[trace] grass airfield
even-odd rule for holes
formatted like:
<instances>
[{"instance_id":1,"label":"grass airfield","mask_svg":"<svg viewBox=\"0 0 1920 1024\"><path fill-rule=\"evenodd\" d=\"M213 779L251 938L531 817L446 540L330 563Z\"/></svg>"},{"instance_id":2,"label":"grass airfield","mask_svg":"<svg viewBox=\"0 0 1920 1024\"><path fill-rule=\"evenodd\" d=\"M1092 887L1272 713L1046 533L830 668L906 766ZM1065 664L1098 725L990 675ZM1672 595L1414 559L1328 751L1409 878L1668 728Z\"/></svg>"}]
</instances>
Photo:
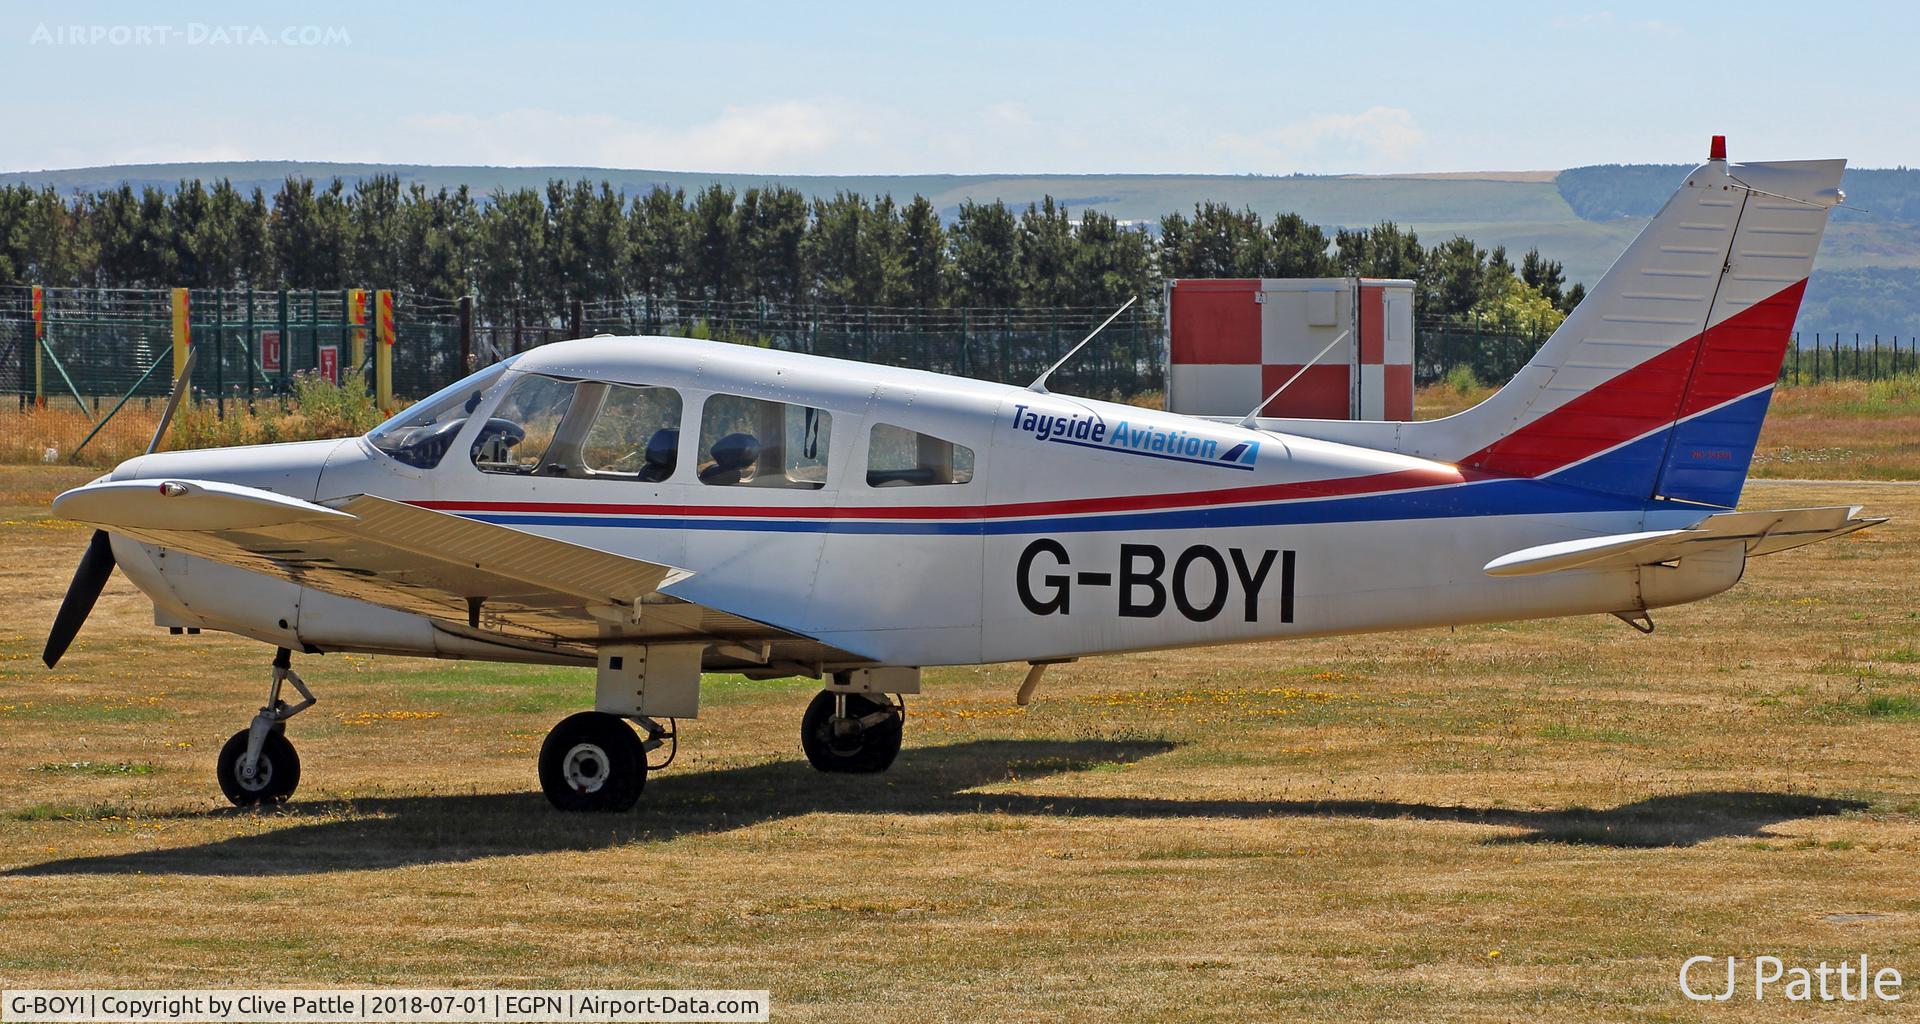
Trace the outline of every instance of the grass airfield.
<instances>
[{"instance_id":1,"label":"grass airfield","mask_svg":"<svg viewBox=\"0 0 1920 1024\"><path fill-rule=\"evenodd\" d=\"M57 673L37 661L45 630L88 533L45 517L46 498L95 472L0 467L0 868L0 981L7 987L575 986L769 988L776 1020L1238 1020L1803 1019L1804 1003L1687 1004L1674 981L1684 957L1771 954L1805 965L1866 955L1908 977L1906 1002L1847 1010L1896 1017L1920 989L1920 485L1752 482L1750 508L1857 502L1895 521L1837 541L1758 560L1728 595L1660 613L1650 638L1607 616L1101 659L1053 668L1031 708L1011 704L1024 666L931 671L894 770L870 778L819 775L800 757L797 720L814 684L708 678L704 713L630 815L577 817L552 813L536 789L533 755L551 724L592 701L590 672L338 655L295 659L322 702L290 724L304 776L292 805L264 813L228 809L211 775L214 755L263 698L270 650L226 636L170 637L151 625L149 605L118 575Z\"/></svg>"}]
</instances>

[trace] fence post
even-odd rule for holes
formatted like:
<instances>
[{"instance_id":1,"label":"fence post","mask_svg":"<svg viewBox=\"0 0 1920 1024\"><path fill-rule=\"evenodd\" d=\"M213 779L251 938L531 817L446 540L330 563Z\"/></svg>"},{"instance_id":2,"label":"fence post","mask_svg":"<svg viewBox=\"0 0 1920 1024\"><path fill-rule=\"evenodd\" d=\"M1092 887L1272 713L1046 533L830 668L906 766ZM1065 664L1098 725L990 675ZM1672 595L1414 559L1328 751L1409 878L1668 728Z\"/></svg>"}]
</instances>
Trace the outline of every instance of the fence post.
<instances>
[{"instance_id":1,"label":"fence post","mask_svg":"<svg viewBox=\"0 0 1920 1024\"><path fill-rule=\"evenodd\" d=\"M44 390L44 336L45 332L44 289L39 285L33 285L31 291L34 361L34 405L36 409L44 409L46 405Z\"/></svg>"},{"instance_id":2,"label":"fence post","mask_svg":"<svg viewBox=\"0 0 1920 1024\"><path fill-rule=\"evenodd\" d=\"M184 371L191 341L190 320L190 295L188 289L177 287L171 289L171 325L173 376L177 381ZM190 391L181 396L184 402L191 404L192 398Z\"/></svg>"},{"instance_id":3,"label":"fence post","mask_svg":"<svg viewBox=\"0 0 1920 1024\"><path fill-rule=\"evenodd\" d=\"M584 330L584 304L582 299L576 296L569 300L569 329L568 338L577 339L585 337Z\"/></svg>"},{"instance_id":4,"label":"fence post","mask_svg":"<svg viewBox=\"0 0 1920 1024\"><path fill-rule=\"evenodd\" d=\"M247 399L247 410L251 412L255 395L256 354L258 343L258 336L255 330L254 289L250 282L246 290L246 310L243 342L242 347L246 365Z\"/></svg>"},{"instance_id":5,"label":"fence post","mask_svg":"<svg viewBox=\"0 0 1920 1024\"><path fill-rule=\"evenodd\" d=\"M959 363L961 376L966 376L970 374L969 354L970 342L970 320L967 307L961 307L961 343Z\"/></svg>"},{"instance_id":6,"label":"fence post","mask_svg":"<svg viewBox=\"0 0 1920 1024\"><path fill-rule=\"evenodd\" d=\"M395 340L395 329L392 290L381 289L376 292L376 312L375 377L376 404L383 414L391 415L393 411L392 357Z\"/></svg>"},{"instance_id":7,"label":"fence post","mask_svg":"<svg viewBox=\"0 0 1920 1024\"><path fill-rule=\"evenodd\" d=\"M367 355L366 349L367 333L366 288L351 288L346 293L346 314L349 324L349 365L353 374L364 374ZM343 371L343 381L347 374Z\"/></svg>"},{"instance_id":8,"label":"fence post","mask_svg":"<svg viewBox=\"0 0 1920 1024\"><path fill-rule=\"evenodd\" d=\"M278 392L283 396L288 392L288 384L291 344L289 314L289 294L287 289L283 287L278 291L277 332L277 363L275 369L278 375Z\"/></svg>"},{"instance_id":9,"label":"fence post","mask_svg":"<svg viewBox=\"0 0 1920 1024\"><path fill-rule=\"evenodd\" d=\"M459 374L463 376L473 370L474 299L473 295L462 295L458 302L458 328Z\"/></svg>"},{"instance_id":10,"label":"fence post","mask_svg":"<svg viewBox=\"0 0 1920 1024\"><path fill-rule=\"evenodd\" d=\"M225 408L224 377L224 288L216 288L213 333L213 347L214 363L213 372L216 400L216 417L224 421Z\"/></svg>"}]
</instances>

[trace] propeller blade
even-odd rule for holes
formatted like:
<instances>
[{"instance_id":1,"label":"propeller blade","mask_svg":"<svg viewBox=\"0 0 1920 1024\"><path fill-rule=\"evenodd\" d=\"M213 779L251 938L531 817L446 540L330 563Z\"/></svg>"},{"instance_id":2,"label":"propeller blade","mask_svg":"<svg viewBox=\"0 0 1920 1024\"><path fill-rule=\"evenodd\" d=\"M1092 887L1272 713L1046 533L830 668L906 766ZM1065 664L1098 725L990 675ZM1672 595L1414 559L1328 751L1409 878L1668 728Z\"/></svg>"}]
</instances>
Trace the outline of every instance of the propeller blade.
<instances>
[{"instance_id":1,"label":"propeller blade","mask_svg":"<svg viewBox=\"0 0 1920 1024\"><path fill-rule=\"evenodd\" d=\"M53 623L43 655L43 662L50 668L55 667L69 647L92 610L116 564L108 533L102 529L93 533ZM151 454L159 450L179 405L189 392L191 378L197 358L197 348L189 346L168 400L146 451Z\"/></svg>"},{"instance_id":2,"label":"propeller blade","mask_svg":"<svg viewBox=\"0 0 1920 1024\"><path fill-rule=\"evenodd\" d=\"M107 531L97 530L92 535L52 626L42 659L49 668L54 667L69 647L94 606L116 564Z\"/></svg>"}]
</instances>

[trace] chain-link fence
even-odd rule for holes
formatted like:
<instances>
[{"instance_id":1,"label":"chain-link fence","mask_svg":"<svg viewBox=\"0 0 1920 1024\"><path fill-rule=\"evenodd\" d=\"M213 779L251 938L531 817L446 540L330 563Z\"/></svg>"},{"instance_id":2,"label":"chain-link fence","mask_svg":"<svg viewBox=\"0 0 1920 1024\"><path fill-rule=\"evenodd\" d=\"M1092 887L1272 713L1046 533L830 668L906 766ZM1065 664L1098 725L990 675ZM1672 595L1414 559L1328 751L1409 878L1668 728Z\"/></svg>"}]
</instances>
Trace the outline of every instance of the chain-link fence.
<instances>
[{"instance_id":1,"label":"chain-link fence","mask_svg":"<svg viewBox=\"0 0 1920 1024\"><path fill-rule=\"evenodd\" d=\"M583 307L579 312L583 333L695 335L766 347L1019 384L1030 382L1114 312L1106 308L956 308L844 307L746 302L661 301L643 297ZM1158 311L1134 305L1121 314L1101 333L1099 341L1081 352L1051 379L1055 390L1094 397L1124 399L1164 389L1164 331Z\"/></svg>"},{"instance_id":2,"label":"chain-link fence","mask_svg":"<svg viewBox=\"0 0 1920 1024\"><path fill-rule=\"evenodd\" d=\"M197 355L193 384L198 406L217 418L283 399L306 374L337 382L374 381L382 332L378 294L390 294L392 350L387 385L396 402L418 398L505 356L558 340L597 334L693 336L1025 385L1112 312L1095 308L1031 309L851 307L639 297L587 305L573 303L567 316L477 323L472 299L350 289L325 291L194 290L186 296L186 322ZM0 461L81 461L104 465L143 448L173 380L176 299L169 289L40 289L0 287L0 391L12 396L0 409ZM1165 335L1160 309L1143 305L1127 310L1050 381L1058 392L1151 402L1164 387ZM1463 368L1486 385L1508 380L1545 343L1545 332L1516 332L1468 318L1417 323L1415 381L1426 385ZM1785 383L1877 378L1920 371L1915 338L1821 334L1797 339L1781 372Z\"/></svg>"}]
</instances>

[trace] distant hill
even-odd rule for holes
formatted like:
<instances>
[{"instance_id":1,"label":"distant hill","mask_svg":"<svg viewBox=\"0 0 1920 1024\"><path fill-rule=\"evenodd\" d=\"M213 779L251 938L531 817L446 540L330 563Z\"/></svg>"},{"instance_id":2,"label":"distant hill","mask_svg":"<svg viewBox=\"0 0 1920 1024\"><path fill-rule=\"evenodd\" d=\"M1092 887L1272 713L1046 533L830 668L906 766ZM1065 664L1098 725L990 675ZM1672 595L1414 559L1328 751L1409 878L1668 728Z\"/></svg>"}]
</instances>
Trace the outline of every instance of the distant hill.
<instances>
[{"instance_id":1,"label":"distant hill","mask_svg":"<svg viewBox=\"0 0 1920 1024\"><path fill-rule=\"evenodd\" d=\"M487 167L261 161L132 165L0 174L0 183L25 183L69 192L149 185L169 189L182 179L231 179L239 188L274 191L287 176L354 181L384 173L434 189L465 185L481 196L500 188L541 187L551 179L606 181L634 196L657 186L693 191L716 182L737 188L778 182L815 197L846 190L865 194L926 195L949 218L965 199L1024 205L1050 194L1072 209L1100 209L1126 221L1148 222L1206 199L1251 207L1266 216L1289 210L1326 227L1364 227L1388 219L1412 228L1428 243L1459 233L1486 247L1504 245L1515 257L1532 247L1565 264L1570 280L1595 282L1688 170L1684 165L1600 165L1555 172L1489 172L1379 176L1079 175L879 175L827 176L709 173L574 167ZM1852 170L1843 182L1851 204L1869 211L1836 210L1822 248L1802 327L1920 334L1920 170ZM1851 271L1827 281L1824 272Z\"/></svg>"}]
</instances>

